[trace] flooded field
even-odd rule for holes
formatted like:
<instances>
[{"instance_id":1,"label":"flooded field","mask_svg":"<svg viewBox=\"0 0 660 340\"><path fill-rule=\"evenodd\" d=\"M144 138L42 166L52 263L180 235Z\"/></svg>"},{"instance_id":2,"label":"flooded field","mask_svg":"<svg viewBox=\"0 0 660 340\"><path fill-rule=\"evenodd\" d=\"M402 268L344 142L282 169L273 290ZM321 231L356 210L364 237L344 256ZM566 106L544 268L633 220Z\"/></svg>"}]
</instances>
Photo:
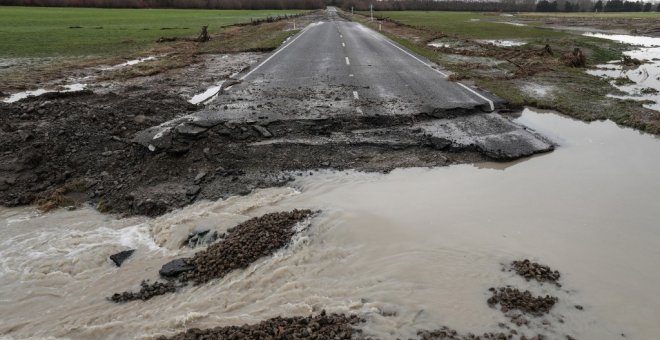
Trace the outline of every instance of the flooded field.
<instances>
[{"instance_id":1,"label":"flooded field","mask_svg":"<svg viewBox=\"0 0 660 340\"><path fill-rule=\"evenodd\" d=\"M188 327L208 327L254 323L273 316L306 315L319 312L357 313L367 319L363 332L379 338L414 337L418 329L434 329L444 325L466 332L495 331L506 316L486 304L489 288L511 284L538 294L552 294L560 299L547 318L532 318L530 327L518 328L525 334L542 333L555 340L569 335L581 339L651 339L660 337L660 297L654 292L660 283L660 272L655 270L660 253L660 236L658 204L660 160L660 139L606 122L583 123L550 113L527 110L516 121L546 135L560 146L554 152L513 163L493 163L399 170L384 174L322 172L298 178L290 187L259 190L247 196L214 202L201 202L154 219L141 218L115 219L87 208L39 215L32 208L0 209L0 228L4 236L0 246L0 336L22 338L33 336L127 338L172 334ZM297 208L322 209L322 213L285 250L214 282L143 302L113 304L104 299L114 292L135 288L143 278L155 278L158 268L171 259L195 252L180 246L192 228L206 227L222 231L255 215ZM532 258L561 271L563 288L535 285L501 269L503 264L519 258ZM129 247L138 249L123 266L117 269L107 256Z\"/></svg>"},{"instance_id":2,"label":"flooded field","mask_svg":"<svg viewBox=\"0 0 660 340\"><path fill-rule=\"evenodd\" d=\"M611 79L613 84L627 95L611 95L618 98L638 100L647 102L643 106L660 112L660 38L628 35L616 35L596 33L588 33L584 35L613 40L633 45L640 46L624 53L627 56L642 61L642 65L622 65L616 61L608 64L598 65L596 69L589 70L588 73L593 75L600 76L607 79Z\"/></svg>"}]
</instances>

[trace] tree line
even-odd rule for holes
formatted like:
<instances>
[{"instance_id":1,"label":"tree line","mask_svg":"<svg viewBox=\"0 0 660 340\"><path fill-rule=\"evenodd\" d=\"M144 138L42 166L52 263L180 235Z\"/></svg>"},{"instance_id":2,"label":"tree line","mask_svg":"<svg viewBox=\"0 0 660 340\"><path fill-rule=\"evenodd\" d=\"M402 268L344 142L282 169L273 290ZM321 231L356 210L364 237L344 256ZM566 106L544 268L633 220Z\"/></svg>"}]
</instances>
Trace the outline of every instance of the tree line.
<instances>
[{"instance_id":1,"label":"tree line","mask_svg":"<svg viewBox=\"0 0 660 340\"><path fill-rule=\"evenodd\" d=\"M594 3L583 5L569 1L560 2L556 0L554 1L542 0L537 3L535 11L540 12L583 12L587 11L600 12L643 12L660 11L660 4L656 5L650 2L634 1L612 0L604 2L600 0Z\"/></svg>"},{"instance_id":2,"label":"tree line","mask_svg":"<svg viewBox=\"0 0 660 340\"><path fill-rule=\"evenodd\" d=\"M244 9L248 10L269 9L302 9L307 10L324 8L326 3L322 0L0 0L0 5L27 6L71 7L89 7L112 8L163 8L196 9Z\"/></svg>"},{"instance_id":3,"label":"tree line","mask_svg":"<svg viewBox=\"0 0 660 340\"><path fill-rule=\"evenodd\" d=\"M641 12L660 11L660 4L655 5L650 2L615 0L593 2L593 0L499 0L417 0L0 0L0 5L36 6L79 7L132 8L183 8L206 9L318 9L330 5L341 7L346 10L369 10L369 6L373 4L374 10L384 11L413 10L436 11L474 11L541 12Z\"/></svg>"},{"instance_id":4,"label":"tree line","mask_svg":"<svg viewBox=\"0 0 660 340\"><path fill-rule=\"evenodd\" d=\"M381 11L415 10L424 11L494 11L517 12L630 12L641 12L660 11L660 4L656 5L650 2L615 0L593 2L592 0L504 0L499 1L481 0L446 0L442 1L428 0L383 0L379 1L367 0L330 0L330 4L339 6L346 10L354 9L360 11L367 11L372 4L374 10Z\"/></svg>"}]
</instances>

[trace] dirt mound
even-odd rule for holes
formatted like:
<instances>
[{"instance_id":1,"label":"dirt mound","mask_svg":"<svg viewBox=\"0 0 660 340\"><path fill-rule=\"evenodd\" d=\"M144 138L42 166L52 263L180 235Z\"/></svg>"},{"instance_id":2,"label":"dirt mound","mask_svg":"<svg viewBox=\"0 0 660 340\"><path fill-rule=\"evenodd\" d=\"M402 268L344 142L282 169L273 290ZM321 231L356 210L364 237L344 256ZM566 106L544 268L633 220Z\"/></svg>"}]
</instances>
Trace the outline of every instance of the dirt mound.
<instances>
[{"instance_id":1,"label":"dirt mound","mask_svg":"<svg viewBox=\"0 0 660 340\"><path fill-rule=\"evenodd\" d=\"M348 316L340 314L327 314L323 310L319 315L304 317L278 317L266 320L253 325L218 327L210 329L202 329L194 328L170 337L162 337L158 339L165 340L170 339L174 340L221 339L340 339L351 339L361 331L352 327L365 321L359 317L354 315Z\"/></svg>"},{"instance_id":2,"label":"dirt mound","mask_svg":"<svg viewBox=\"0 0 660 340\"><path fill-rule=\"evenodd\" d=\"M292 210L294 211L272 213L250 219L228 230L227 235L225 239L211 245L206 249L197 253L191 258L173 260L160 270L161 275L173 281L165 282L156 282L149 284L146 280L142 282L140 291L117 293L109 298L114 302L124 302L134 300L147 300L158 295L174 292L178 286L182 286L189 282L196 284L201 284L223 276L236 269L244 269L254 262L263 257L271 255L288 244L296 232L293 226L309 217L314 213L310 210Z\"/></svg>"},{"instance_id":3,"label":"dirt mound","mask_svg":"<svg viewBox=\"0 0 660 340\"><path fill-rule=\"evenodd\" d=\"M524 313L534 316L540 316L549 312L550 310L558 300L558 298L547 295L544 297L534 297L531 292L527 291L522 292L516 288L506 287L502 287L497 289L493 288L488 289L492 292L492 296L486 301L491 308L495 308L498 304L501 311L505 313L511 310L518 310Z\"/></svg>"},{"instance_id":4,"label":"dirt mound","mask_svg":"<svg viewBox=\"0 0 660 340\"><path fill-rule=\"evenodd\" d=\"M549 266L538 264L540 263L532 262L528 259L512 261L510 265L510 270L514 271L519 275L523 277L528 281L533 279L539 282L550 282L559 285L558 281L560 277L560 273L556 270L553 271Z\"/></svg>"},{"instance_id":5,"label":"dirt mound","mask_svg":"<svg viewBox=\"0 0 660 340\"><path fill-rule=\"evenodd\" d=\"M0 204L7 206L30 204L42 199L45 207L56 207L60 202L82 201L101 196L110 188L122 188L134 180L133 171L135 149L128 141L136 132L195 109L181 98L164 95L156 92L135 96L111 93L101 95L86 91L47 95L29 98L10 104L0 102L0 176ZM52 199L54 204L45 202ZM66 194L69 199L62 199Z\"/></svg>"},{"instance_id":6,"label":"dirt mound","mask_svg":"<svg viewBox=\"0 0 660 340\"><path fill-rule=\"evenodd\" d=\"M287 245L296 232L293 227L299 222L314 214L311 210L295 210L290 212L271 213L251 219L229 230L226 238L222 241L211 245L207 249L197 253L188 262L196 268L181 275L179 279L183 281L191 281L197 284L205 283L213 279L222 277L232 270L245 268L261 257L268 256Z\"/></svg>"}]
</instances>

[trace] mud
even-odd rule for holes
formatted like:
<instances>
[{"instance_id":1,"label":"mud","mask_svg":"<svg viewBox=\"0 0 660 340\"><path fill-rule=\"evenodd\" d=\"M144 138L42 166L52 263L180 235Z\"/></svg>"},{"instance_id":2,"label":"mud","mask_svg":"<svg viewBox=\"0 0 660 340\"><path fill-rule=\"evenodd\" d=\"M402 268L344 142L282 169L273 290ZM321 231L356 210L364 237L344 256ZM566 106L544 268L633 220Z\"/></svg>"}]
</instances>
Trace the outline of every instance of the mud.
<instances>
[{"instance_id":1,"label":"mud","mask_svg":"<svg viewBox=\"0 0 660 340\"><path fill-rule=\"evenodd\" d=\"M347 316L340 314L327 314L324 309L320 314L306 317L278 317L266 320L254 325L219 327L208 329L203 329L194 328L170 337L160 337L159 340L228 339L332 339L353 339L359 337L360 331L352 327L365 321L359 317L354 315Z\"/></svg>"},{"instance_id":2,"label":"mud","mask_svg":"<svg viewBox=\"0 0 660 340\"><path fill-rule=\"evenodd\" d=\"M220 241L211 245L206 249L196 253L192 258L180 258L165 264L160 271L160 276L171 281L150 283L143 281L139 292L125 292L115 294L109 299L114 302L125 302L133 300L147 300L155 296L175 292L177 288L191 282L197 285L222 277L234 270L245 268L260 258L271 255L276 251L286 246L297 231L295 225L312 215L312 210L295 210L290 212L272 213L251 219L229 229L226 236Z\"/></svg>"}]
</instances>

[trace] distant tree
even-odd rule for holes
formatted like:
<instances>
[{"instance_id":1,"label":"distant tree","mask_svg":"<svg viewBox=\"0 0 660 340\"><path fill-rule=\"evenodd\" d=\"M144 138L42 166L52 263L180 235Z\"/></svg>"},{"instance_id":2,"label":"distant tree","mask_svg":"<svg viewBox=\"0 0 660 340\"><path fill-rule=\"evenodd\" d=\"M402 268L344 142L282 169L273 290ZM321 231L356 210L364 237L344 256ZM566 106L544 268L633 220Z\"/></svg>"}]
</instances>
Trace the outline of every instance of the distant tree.
<instances>
[{"instance_id":1,"label":"distant tree","mask_svg":"<svg viewBox=\"0 0 660 340\"><path fill-rule=\"evenodd\" d=\"M595 4L593 8L594 11L597 12L602 12L603 10L603 2L602 0L598 0Z\"/></svg>"},{"instance_id":2,"label":"distant tree","mask_svg":"<svg viewBox=\"0 0 660 340\"><path fill-rule=\"evenodd\" d=\"M537 3L536 10L538 12L556 12L557 10L557 2L555 1L550 2L547 0L542 0Z\"/></svg>"},{"instance_id":3,"label":"distant tree","mask_svg":"<svg viewBox=\"0 0 660 340\"><path fill-rule=\"evenodd\" d=\"M648 12L652 11L652 5L653 7L652 3L648 2L646 3L645 3L643 8L643 12Z\"/></svg>"},{"instance_id":4,"label":"distant tree","mask_svg":"<svg viewBox=\"0 0 660 340\"><path fill-rule=\"evenodd\" d=\"M623 11L624 7L624 4L622 0L611 0L606 3L604 7L604 11L609 12L619 12Z\"/></svg>"}]
</instances>

